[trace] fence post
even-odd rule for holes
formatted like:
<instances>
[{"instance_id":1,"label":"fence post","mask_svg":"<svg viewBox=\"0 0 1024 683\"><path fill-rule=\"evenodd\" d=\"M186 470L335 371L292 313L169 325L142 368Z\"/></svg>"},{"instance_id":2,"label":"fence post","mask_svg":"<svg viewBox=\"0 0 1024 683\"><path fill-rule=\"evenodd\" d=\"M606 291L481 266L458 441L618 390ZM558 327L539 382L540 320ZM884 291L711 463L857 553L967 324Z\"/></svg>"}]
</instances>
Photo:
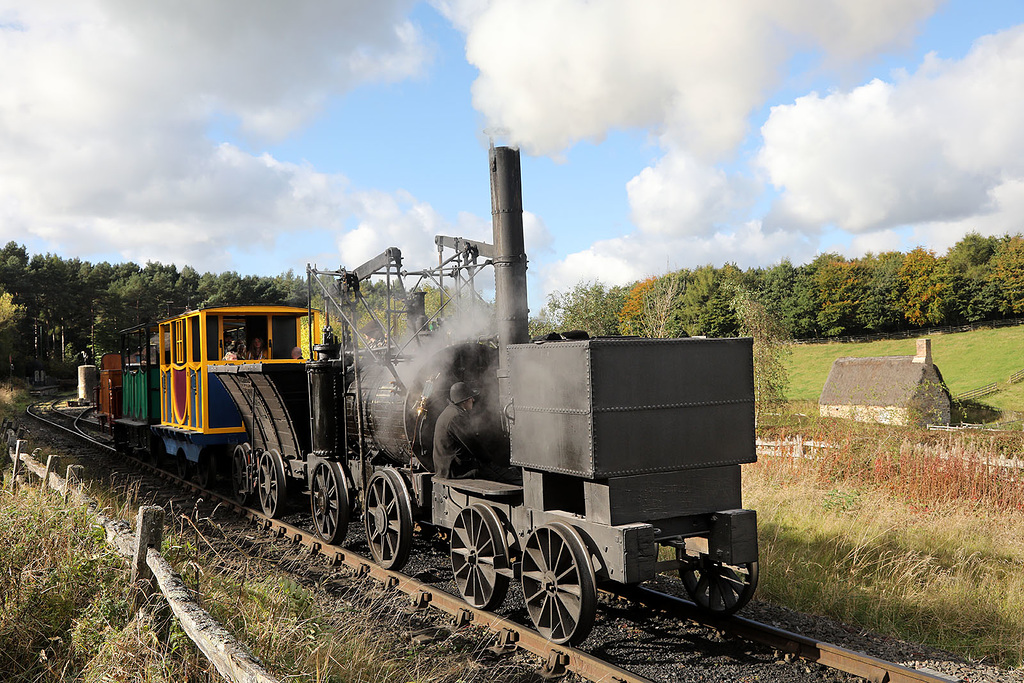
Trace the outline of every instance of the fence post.
<instances>
[{"instance_id":1,"label":"fence post","mask_svg":"<svg viewBox=\"0 0 1024 683\"><path fill-rule=\"evenodd\" d=\"M45 471L42 483L42 489L44 492L48 491L49 485L50 473L59 468L60 457L54 454L50 454L47 458Z\"/></svg>"},{"instance_id":2,"label":"fence post","mask_svg":"<svg viewBox=\"0 0 1024 683\"><path fill-rule=\"evenodd\" d=\"M65 483L64 498L65 502L66 502L70 494L73 485L81 486L81 477L84 469L82 465L70 465L67 469L67 474Z\"/></svg>"},{"instance_id":3,"label":"fence post","mask_svg":"<svg viewBox=\"0 0 1024 683\"><path fill-rule=\"evenodd\" d=\"M11 490L16 492L18 484L17 480L21 473L21 458L23 445L27 444L27 441L23 440L16 440L13 457L14 460L13 469L11 477Z\"/></svg>"},{"instance_id":4,"label":"fence post","mask_svg":"<svg viewBox=\"0 0 1024 683\"><path fill-rule=\"evenodd\" d=\"M157 588L153 574L147 563L148 548L155 548L158 552L161 547L165 513L162 507L156 506L143 506L138 509L136 529L136 543L132 564L131 581L136 590L135 603L137 609L142 607L150 597L156 592Z\"/></svg>"}]
</instances>

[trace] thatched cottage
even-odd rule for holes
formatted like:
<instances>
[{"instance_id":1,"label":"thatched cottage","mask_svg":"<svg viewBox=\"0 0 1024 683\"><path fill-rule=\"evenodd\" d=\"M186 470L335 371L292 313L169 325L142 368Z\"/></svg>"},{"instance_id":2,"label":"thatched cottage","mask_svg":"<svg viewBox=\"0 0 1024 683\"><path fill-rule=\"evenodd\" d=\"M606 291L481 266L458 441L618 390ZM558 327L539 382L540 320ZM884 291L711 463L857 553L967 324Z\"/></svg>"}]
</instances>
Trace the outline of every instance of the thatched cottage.
<instances>
[{"instance_id":1,"label":"thatched cottage","mask_svg":"<svg viewBox=\"0 0 1024 683\"><path fill-rule=\"evenodd\" d=\"M819 408L821 416L851 418L859 421L892 424L949 424L951 419L951 398L938 368L932 363L930 339L919 339L917 343L917 354L913 356L893 356L860 358L846 357L835 360L819 399Z\"/></svg>"}]
</instances>

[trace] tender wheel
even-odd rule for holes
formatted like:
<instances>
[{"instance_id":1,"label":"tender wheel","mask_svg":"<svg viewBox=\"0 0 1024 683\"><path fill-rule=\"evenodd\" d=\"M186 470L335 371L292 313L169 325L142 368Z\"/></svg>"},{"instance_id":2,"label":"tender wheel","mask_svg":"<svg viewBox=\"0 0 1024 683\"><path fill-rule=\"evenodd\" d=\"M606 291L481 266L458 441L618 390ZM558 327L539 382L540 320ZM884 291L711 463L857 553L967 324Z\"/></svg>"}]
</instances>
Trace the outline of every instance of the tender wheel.
<instances>
[{"instance_id":1,"label":"tender wheel","mask_svg":"<svg viewBox=\"0 0 1024 683\"><path fill-rule=\"evenodd\" d=\"M257 489L262 510L267 517L275 518L282 513L287 489L283 459L277 450L271 449L260 454L258 462L257 479Z\"/></svg>"},{"instance_id":2,"label":"tender wheel","mask_svg":"<svg viewBox=\"0 0 1024 683\"><path fill-rule=\"evenodd\" d=\"M199 486L204 489L209 488L214 479L214 471L211 454L204 449L199 455L199 459L196 465L196 481Z\"/></svg>"},{"instance_id":3,"label":"tender wheel","mask_svg":"<svg viewBox=\"0 0 1024 683\"><path fill-rule=\"evenodd\" d=\"M347 533L350 517L350 504L347 480L339 463L322 461L316 466L310 484L311 513L317 533L327 544L337 544L344 540Z\"/></svg>"},{"instance_id":4,"label":"tender wheel","mask_svg":"<svg viewBox=\"0 0 1024 683\"><path fill-rule=\"evenodd\" d=\"M411 498L404 481L394 469L383 469L372 475L367 485L364 518L367 540L371 554L376 563L385 568L398 570L405 564L411 551L413 526Z\"/></svg>"},{"instance_id":5,"label":"tender wheel","mask_svg":"<svg viewBox=\"0 0 1024 683\"><path fill-rule=\"evenodd\" d=\"M183 480L187 480L189 473L189 462L184 452L180 450L177 453L175 460L177 476Z\"/></svg>"},{"instance_id":6,"label":"tender wheel","mask_svg":"<svg viewBox=\"0 0 1024 683\"><path fill-rule=\"evenodd\" d=\"M552 642L559 644L569 643L578 644L589 634L595 620L597 601L595 576L585 544L575 529L560 523L552 523L538 528L530 535L524 547L522 563L522 582L526 604L531 619L538 631Z\"/></svg>"},{"instance_id":7,"label":"tender wheel","mask_svg":"<svg viewBox=\"0 0 1024 683\"><path fill-rule=\"evenodd\" d=\"M459 512L452 527L450 556L455 580L460 593L467 603L479 609L490 610L504 602L508 590L511 573L509 566L509 554L503 525L492 507L482 504L475 504Z\"/></svg>"},{"instance_id":8,"label":"tender wheel","mask_svg":"<svg viewBox=\"0 0 1024 683\"><path fill-rule=\"evenodd\" d=\"M698 558L686 555L677 549L677 557L685 562L679 571L679 575L689 596L700 609L717 616L727 616L733 614L747 604L753 595L758 582L758 565L757 561L736 565L729 565L714 561L706 555L702 555Z\"/></svg>"},{"instance_id":9,"label":"tender wheel","mask_svg":"<svg viewBox=\"0 0 1024 683\"><path fill-rule=\"evenodd\" d=\"M252 497L253 489L253 464L254 460L252 449L248 443L235 445L232 455L232 490L235 501L240 505L247 505Z\"/></svg>"}]
</instances>

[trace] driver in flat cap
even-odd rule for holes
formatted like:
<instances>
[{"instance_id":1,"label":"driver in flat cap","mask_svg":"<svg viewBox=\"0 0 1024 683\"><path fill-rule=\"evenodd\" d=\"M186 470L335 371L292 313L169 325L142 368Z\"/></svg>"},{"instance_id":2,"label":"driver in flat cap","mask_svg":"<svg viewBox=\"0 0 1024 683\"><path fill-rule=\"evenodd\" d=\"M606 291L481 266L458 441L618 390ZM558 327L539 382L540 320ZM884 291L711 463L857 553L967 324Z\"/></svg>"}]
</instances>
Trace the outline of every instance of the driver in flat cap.
<instances>
[{"instance_id":1,"label":"driver in flat cap","mask_svg":"<svg viewBox=\"0 0 1024 683\"><path fill-rule=\"evenodd\" d=\"M451 386L449 394L450 403L438 418L434 429L433 459L437 475L443 478L479 478L521 485L521 474L516 468L493 465L482 451L480 445L482 440L478 431L478 422L472 414L480 393L463 382L457 382Z\"/></svg>"}]
</instances>

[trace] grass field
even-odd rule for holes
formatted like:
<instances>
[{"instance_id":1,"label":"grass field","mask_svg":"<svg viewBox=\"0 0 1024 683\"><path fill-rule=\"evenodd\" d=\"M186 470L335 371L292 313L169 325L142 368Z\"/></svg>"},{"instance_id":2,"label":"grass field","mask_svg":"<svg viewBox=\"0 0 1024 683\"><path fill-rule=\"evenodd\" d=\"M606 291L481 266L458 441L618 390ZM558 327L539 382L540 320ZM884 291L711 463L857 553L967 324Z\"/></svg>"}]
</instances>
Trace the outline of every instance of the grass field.
<instances>
[{"instance_id":1,"label":"grass field","mask_svg":"<svg viewBox=\"0 0 1024 683\"><path fill-rule=\"evenodd\" d=\"M1024 411L1024 384L1009 385L1005 383L1011 374L1024 368L1024 326L949 334L932 335L932 356L952 394L962 393L993 382L1001 383L999 393L984 397L983 402L999 409ZM788 364L790 384L788 399L817 401L832 364L836 358L900 355L915 355L917 342L913 339L861 343L793 345Z\"/></svg>"}]
</instances>

